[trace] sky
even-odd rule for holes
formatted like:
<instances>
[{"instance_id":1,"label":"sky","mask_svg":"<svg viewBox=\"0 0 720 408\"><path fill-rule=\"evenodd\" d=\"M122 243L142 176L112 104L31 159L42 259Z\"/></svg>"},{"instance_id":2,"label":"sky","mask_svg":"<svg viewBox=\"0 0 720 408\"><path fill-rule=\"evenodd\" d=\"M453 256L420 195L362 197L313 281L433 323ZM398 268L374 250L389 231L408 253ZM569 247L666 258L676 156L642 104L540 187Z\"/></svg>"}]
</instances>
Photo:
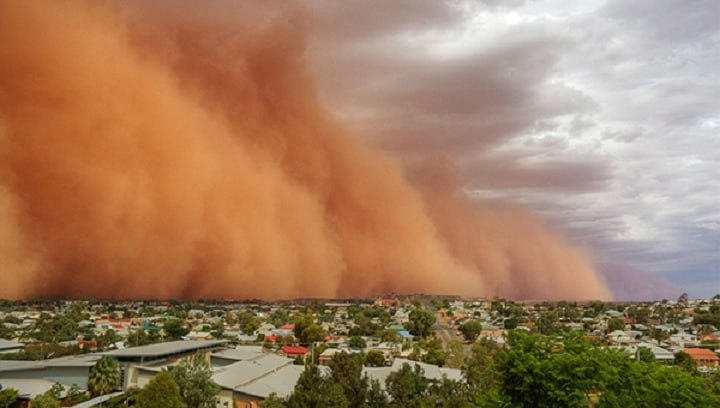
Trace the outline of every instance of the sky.
<instances>
[{"instance_id":1,"label":"sky","mask_svg":"<svg viewBox=\"0 0 720 408\"><path fill-rule=\"evenodd\" d=\"M686 291L693 298L720 293L720 152L716 145L720 116L718 4L712 2L618 1L395 1L338 2L327 0L167 2L70 0L54 2L0 1L0 158L0 253L0 298L66 297L147 298L240 298L353 297L389 293L434 293L526 299L671 299Z\"/></svg>"},{"instance_id":2,"label":"sky","mask_svg":"<svg viewBox=\"0 0 720 408\"><path fill-rule=\"evenodd\" d=\"M428 157L439 157L451 164L467 195L480 198L510 200L528 206L554 228L566 232L573 243L587 248L599 265L622 265L665 279L693 296L712 296L720 291L720 53L720 3L713 1L449 1L419 2L411 1L310 2L308 6L314 22L307 54L323 98L336 115L364 137L371 138L404 161L410 174L421 172Z\"/></svg>"}]
</instances>

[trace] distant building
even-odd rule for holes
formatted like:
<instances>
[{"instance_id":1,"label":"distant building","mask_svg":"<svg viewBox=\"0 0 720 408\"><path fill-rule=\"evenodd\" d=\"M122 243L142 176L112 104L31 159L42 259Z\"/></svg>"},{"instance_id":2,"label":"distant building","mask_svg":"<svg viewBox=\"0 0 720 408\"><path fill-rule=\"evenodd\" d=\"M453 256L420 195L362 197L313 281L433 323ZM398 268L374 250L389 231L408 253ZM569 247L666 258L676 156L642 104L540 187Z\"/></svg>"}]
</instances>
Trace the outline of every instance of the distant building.
<instances>
[{"instance_id":1,"label":"distant building","mask_svg":"<svg viewBox=\"0 0 720 408\"><path fill-rule=\"evenodd\" d=\"M309 348L301 346L283 345L278 352L279 355L291 358L300 357L304 357L311 352Z\"/></svg>"}]
</instances>

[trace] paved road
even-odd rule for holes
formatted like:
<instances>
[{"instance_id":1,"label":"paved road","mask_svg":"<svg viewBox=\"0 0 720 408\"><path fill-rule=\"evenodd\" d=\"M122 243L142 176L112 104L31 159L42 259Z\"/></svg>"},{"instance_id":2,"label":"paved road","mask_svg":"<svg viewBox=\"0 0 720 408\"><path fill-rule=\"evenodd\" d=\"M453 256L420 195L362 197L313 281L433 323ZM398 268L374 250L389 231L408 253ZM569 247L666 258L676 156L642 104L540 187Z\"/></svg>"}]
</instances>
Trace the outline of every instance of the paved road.
<instances>
[{"instance_id":1,"label":"paved road","mask_svg":"<svg viewBox=\"0 0 720 408\"><path fill-rule=\"evenodd\" d=\"M443 349L447 350L447 345L450 341L455 340L462 342L465 340L462 337L457 335L455 330L449 321L439 312L435 312L436 318L436 323L433 325L432 329L435 334L437 338L441 340L443 347Z\"/></svg>"}]
</instances>

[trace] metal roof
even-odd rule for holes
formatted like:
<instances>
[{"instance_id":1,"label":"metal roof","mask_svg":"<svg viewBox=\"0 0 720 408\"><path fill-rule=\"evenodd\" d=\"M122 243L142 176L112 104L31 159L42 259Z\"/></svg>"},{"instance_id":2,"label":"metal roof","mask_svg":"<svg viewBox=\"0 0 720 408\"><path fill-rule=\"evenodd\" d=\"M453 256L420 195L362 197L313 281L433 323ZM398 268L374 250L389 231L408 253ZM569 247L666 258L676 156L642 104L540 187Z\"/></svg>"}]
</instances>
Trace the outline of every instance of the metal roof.
<instances>
[{"instance_id":1,"label":"metal roof","mask_svg":"<svg viewBox=\"0 0 720 408\"><path fill-rule=\"evenodd\" d=\"M0 384L2 385L2 389L13 389L18 390L19 398L27 400L33 399L38 395L42 394L50 390L55 383L52 381L44 379L0 379Z\"/></svg>"},{"instance_id":2,"label":"metal roof","mask_svg":"<svg viewBox=\"0 0 720 408\"><path fill-rule=\"evenodd\" d=\"M213 375L213 380L223 388L232 389L239 386L271 373L284 366L292 365L293 360L273 354L267 354L259 358L252 360L240 361L218 369Z\"/></svg>"},{"instance_id":3,"label":"metal roof","mask_svg":"<svg viewBox=\"0 0 720 408\"><path fill-rule=\"evenodd\" d=\"M35 369L43 369L49 367L91 367L95 365L96 361L100 359L100 355L75 355L46 360L30 361L20 361L0 360L0 372L15 371L21 371Z\"/></svg>"},{"instance_id":4,"label":"metal roof","mask_svg":"<svg viewBox=\"0 0 720 408\"><path fill-rule=\"evenodd\" d=\"M212 354L212 357L222 358L228 360L240 361L251 360L256 359L265 354L261 346L238 346L233 349L227 349L221 350Z\"/></svg>"},{"instance_id":5,"label":"metal roof","mask_svg":"<svg viewBox=\"0 0 720 408\"><path fill-rule=\"evenodd\" d=\"M10 351L16 349L20 349L25 347L25 345L14 341L1 338L0 339L0 350L5 350Z\"/></svg>"},{"instance_id":6,"label":"metal roof","mask_svg":"<svg viewBox=\"0 0 720 408\"><path fill-rule=\"evenodd\" d=\"M273 392L279 397L283 398L288 396L292 393L297 382L305 367L301 365L295 365L291 364L282 367L277 370L266 375L260 378L243 385L236 387L234 391L248 395L266 398Z\"/></svg>"},{"instance_id":7,"label":"metal roof","mask_svg":"<svg viewBox=\"0 0 720 408\"><path fill-rule=\"evenodd\" d=\"M184 341L174 341L116 350L100 353L103 355L111 356L119 360L148 359L161 358L179 354L191 353L197 351L209 349L222 346L227 342L224 340L188 340Z\"/></svg>"}]
</instances>

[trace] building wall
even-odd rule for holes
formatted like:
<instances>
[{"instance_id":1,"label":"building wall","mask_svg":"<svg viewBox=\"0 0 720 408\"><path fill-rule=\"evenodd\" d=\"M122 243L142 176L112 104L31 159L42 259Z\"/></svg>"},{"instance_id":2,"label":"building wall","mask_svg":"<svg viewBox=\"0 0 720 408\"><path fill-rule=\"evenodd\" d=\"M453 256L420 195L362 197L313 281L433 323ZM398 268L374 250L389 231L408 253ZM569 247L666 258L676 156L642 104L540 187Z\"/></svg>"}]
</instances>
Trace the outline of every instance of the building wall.
<instances>
[{"instance_id":1,"label":"building wall","mask_svg":"<svg viewBox=\"0 0 720 408\"><path fill-rule=\"evenodd\" d=\"M235 404L234 408L259 408L259 404L262 400L261 398L250 396L243 394L235 393L234 398Z\"/></svg>"},{"instance_id":2,"label":"building wall","mask_svg":"<svg viewBox=\"0 0 720 408\"><path fill-rule=\"evenodd\" d=\"M233 408L233 391L226 389L222 389L218 395L218 399L217 406L219 408Z\"/></svg>"},{"instance_id":3,"label":"building wall","mask_svg":"<svg viewBox=\"0 0 720 408\"><path fill-rule=\"evenodd\" d=\"M35 379L45 379L50 381L57 382L67 386L76 385L82 389L87 389L87 380L89 373L89 367L50 367L45 369L8 371L0 372L0 378Z\"/></svg>"}]
</instances>

